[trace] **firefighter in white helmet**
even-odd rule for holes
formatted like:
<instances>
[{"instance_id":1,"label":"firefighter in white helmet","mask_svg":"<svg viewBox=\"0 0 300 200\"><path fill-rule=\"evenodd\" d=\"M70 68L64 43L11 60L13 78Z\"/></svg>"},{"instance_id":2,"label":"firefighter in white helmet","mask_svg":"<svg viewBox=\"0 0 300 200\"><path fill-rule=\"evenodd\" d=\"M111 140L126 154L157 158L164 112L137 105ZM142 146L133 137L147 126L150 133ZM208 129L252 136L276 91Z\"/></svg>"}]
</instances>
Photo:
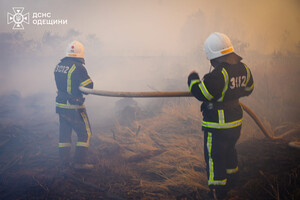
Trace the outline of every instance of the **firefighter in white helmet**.
<instances>
[{"instance_id":1,"label":"firefighter in white helmet","mask_svg":"<svg viewBox=\"0 0 300 200\"><path fill-rule=\"evenodd\" d=\"M236 150L235 145L240 135L243 115L243 111L239 103L239 97L247 96L252 93L254 86L253 78L250 70L247 65L241 62L242 58L236 54L229 38L224 34L216 32L209 35L204 44L204 50L214 69L203 77L202 82L195 71L191 72L188 78L188 85L191 92L198 100L203 102L201 106L201 110L203 114L202 130L204 131L204 153L207 169L208 185L211 190L209 195L216 199L221 199L225 198L228 191L233 188L237 180L239 170Z\"/></svg>"},{"instance_id":2,"label":"firefighter in white helmet","mask_svg":"<svg viewBox=\"0 0 300 200\"><path fill-rule=\"evenodd\" d=\"M54 72L57 89L56 106L56 112L59 116L59 152L61 164L63 169L69 167L71 163L70 158L70 152L72 144L71 137L72 129L76 132L78 138L76 146L74 159L75 163L73 165L75 169L89 169L93 168L93 165L87 163L86 158L91 136L91 129L84 103L85 98L84 98L82 93L79 89L79 86L93 88L93 83L89 76L85 67L84 52L84 47L79 41L72 41L67 48L66 55L55 68Z\"/></svg>"}]
</instances>

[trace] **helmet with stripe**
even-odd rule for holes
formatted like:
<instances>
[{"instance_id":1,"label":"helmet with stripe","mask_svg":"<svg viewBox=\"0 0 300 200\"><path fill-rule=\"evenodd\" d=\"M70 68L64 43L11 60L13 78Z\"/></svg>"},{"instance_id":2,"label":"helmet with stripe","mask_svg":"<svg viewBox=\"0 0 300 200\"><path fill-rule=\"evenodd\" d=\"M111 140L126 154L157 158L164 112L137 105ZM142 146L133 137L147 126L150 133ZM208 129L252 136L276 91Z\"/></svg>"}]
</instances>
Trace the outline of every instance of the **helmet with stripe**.
<instances>
[{"instance_id":1,"label":"helmet with stripe","mask_svg":"<svg viewBox=\"0 0 300 200\"><path fill-rule=\"evenodd\" d=\"M206 52L207 59L211 60L234 52L234 49L230 40L228 36L222 33L217 32L213 32L215 33L210 34L208 38L206 40L204 44L204 48L205 54Z\"/></svg>"},{"instance_id":2,"label":"helmet with stripe","mask_svg":"<svg viewBox=\"0 0 300 200\"><path fill-rule=\"evenodd\" d=\"M67 48L66 52L66 56L69 57L73 57L84 58L84 48L83 44L78 41L74 41L70 43Z\"/></svg>"}]
</instances>

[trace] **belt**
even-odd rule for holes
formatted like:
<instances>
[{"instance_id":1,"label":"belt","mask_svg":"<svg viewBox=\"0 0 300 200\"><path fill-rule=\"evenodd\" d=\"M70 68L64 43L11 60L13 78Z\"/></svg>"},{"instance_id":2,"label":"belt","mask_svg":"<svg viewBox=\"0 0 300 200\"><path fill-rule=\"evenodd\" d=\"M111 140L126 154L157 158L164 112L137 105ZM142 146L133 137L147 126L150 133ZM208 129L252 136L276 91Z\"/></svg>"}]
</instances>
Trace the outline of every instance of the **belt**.
<instances>
[{"instance_id":1,"label":"belt","mask_svg":"<svg viewBox=\"0 0 300 200\"><path fill-rule=\"evenodd\" d=\"M85 98L78 96L80 97L76 97L71 94L69 94L65 92L59 91L59 89L57 93L59 98L67 99L68 100L70 104L78 105L82 105L84 103L85 99Z\"/></svg>"},{"instance_id":2,"label":"belt","mask_svg":"<svg viewBox=\"0 0 300 200\"><path fill-rule=\"evenodd\" d=\"M239 100L231 100L233 101L219 102L203 102L202 107L201 105L201 110L205 110L206 109L210 110L214 109L216 110L232 108L238 105L239 105Z\"/></svg>"}]
</instances>

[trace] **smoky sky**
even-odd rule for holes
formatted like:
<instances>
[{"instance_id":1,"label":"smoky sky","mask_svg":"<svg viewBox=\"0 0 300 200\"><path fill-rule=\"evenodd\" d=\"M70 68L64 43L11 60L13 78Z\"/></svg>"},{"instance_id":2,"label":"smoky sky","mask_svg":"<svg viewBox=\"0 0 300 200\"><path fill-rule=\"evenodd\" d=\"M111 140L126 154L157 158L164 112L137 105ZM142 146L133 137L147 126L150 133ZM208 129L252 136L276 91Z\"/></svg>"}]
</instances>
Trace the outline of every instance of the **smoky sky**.
<instances>
[{"instance_id":1,"label":"smoky sky","mask_svg":"<svg viewBox=\"0 0 300 200\"><path fill-rule=\"evenodd\" d=\"M0 76L1 82L0 93L3 94L10 91L19 91L23 96L41 93L54 99L56 90L53 73L54 67L64 55L68 43L75 39L80 41L84 44L86 53L86 67L97 88L107 90L125 90L129 91L150 90L187 90L186 79L189 72L195 68L202 75L208 72L210 64L206 59L203 50L203 44L206 37L212 32L218 31L227 34L231 39L237 53L247 57L247 52L256 52L263 55L269 55L276 52L300 54L300 4L298 0L268 0L238 1L158 0L140 1L136 0L88 1L42 1L0 0L0 47L1 71ZM20 31L12 30L12 24L7 24L7 12L13 13L12 7L24 7L24 13L43 12L51 12L51 19L68 19L67 25L39 26L31 24L24 24L25 29ZM89 96L87 101L94 105L114 101L99 97Z\"/></svg>"},{"instance_id":2,"label":"smoky sky","mask_svg":"<svg viewBox=\"0 0 300 200\"><path fill-rule=\"evenodd\" d=\"M6 24L6 12L12 12L12 6L24 6L24 12L50 12L53 19L68 19L68 25L62 26L41 26L27 25L24 34L26 38L41 40L47 30L59 35L63 35L71 29L87 35L93 34L102 40L105 51L100 52L104 55L141 56L155 56L163 54L172 55L179 55L190 52L194 45L202 45L204 39L212 32L217 31L226 33L232 38L249 43L249 49L259 51L263 53L269 53L275 50L290 50L295 51L295 44L300 41L299 34L300 17L298 12L300 8L298 0L276 1L269 0L237 1L232 0L226 1L214 1L210 2L204 1L162 0L140 1L135 0L91 1L44 1L40 2L32 1L13 1L3 0L1 4L1 32L12 32L11 25Z\"/></svg>"}]
</instances>

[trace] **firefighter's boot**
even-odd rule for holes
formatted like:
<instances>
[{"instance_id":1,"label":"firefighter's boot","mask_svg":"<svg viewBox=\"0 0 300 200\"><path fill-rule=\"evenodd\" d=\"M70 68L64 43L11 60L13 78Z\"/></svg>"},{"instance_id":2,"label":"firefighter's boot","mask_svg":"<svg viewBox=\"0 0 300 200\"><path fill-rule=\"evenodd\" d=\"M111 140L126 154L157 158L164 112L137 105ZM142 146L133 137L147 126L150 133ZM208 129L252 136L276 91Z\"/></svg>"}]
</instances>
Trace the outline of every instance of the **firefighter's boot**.
<instances>
[{"instance_id":1,"label":"firefighter's boot","mask_svg":"<svg viewBox=\"0 0 300 200\"><path fill-rule=\"evenodd\" d=\"M80 170L90 170L94 168L94 165L90 164L88 164L86 163L87 157L86 159L88 148L86 147L77 146L75 152L75 162L73 167L75 168L73 169Z\"/></svg>"}]
</instances>

